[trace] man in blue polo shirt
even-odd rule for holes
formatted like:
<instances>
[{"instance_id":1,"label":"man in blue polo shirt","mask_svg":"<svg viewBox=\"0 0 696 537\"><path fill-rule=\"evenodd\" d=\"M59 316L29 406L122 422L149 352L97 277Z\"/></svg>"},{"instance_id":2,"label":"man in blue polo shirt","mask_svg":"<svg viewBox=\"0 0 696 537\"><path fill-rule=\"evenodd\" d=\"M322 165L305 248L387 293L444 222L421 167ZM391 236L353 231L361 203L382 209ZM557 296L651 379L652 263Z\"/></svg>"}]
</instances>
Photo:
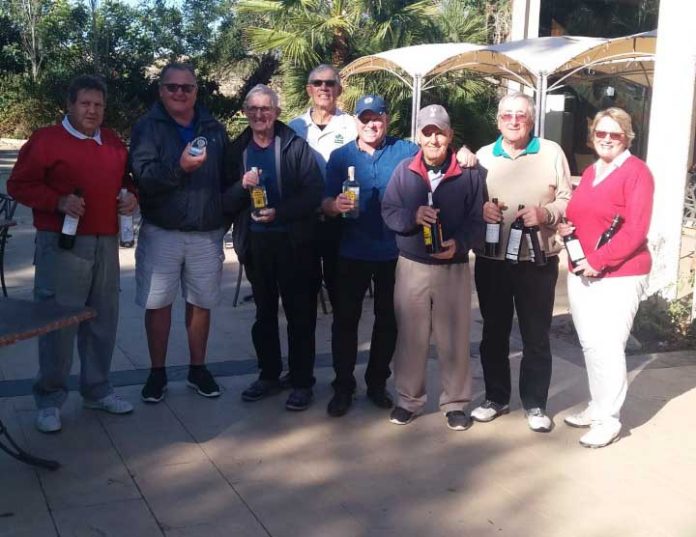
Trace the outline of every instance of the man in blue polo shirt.
<instances>
[{"instance_id":1,"label":"man in blue polo shirt","mask_svg":"<svg viewBox=\"0 0 696 537\"><path fill-rule=\"evenodd\" d=\"M344 218L337 270L336 300L332 330L332 344L333 364L336 376L333 385L335 393L327 408L328 414L335 417L343 416L351 406L356 385L353 373L357 357L358 325L362 310L362 301L372 279L374 283L374 321L368 366L365 375L368 398L378 407L388 409L394 405L385 385L390 373L389 365L394 351L397 332L393 301L395 270L398 253L394 233L386 227L381 215L381 203L388 181L399 162L416 154L418 147L413 143L388 136L389 117L384 99L374 95L366 95L357 102L355 114L358 139L332 151L327 167L326 182L326 197L321 205L323 210L329 217L339 217L354 208L350 197L340 193L350 166L355 167L355 178L360 186L358 219Z\"/></svg>"}]
</instances>

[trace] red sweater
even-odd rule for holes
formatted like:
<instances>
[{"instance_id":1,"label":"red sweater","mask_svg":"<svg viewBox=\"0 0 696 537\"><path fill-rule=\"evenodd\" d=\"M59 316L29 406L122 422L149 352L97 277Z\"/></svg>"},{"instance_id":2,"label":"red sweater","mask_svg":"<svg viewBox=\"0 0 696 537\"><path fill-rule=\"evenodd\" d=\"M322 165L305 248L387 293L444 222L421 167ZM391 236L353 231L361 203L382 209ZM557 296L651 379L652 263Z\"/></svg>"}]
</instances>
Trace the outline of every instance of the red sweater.
<instances>
[{"instance_id":1,"label":"red sweater","mask_svg":"<svg viewBox=\"0 0 696 537\"><path fill-rule=\"evenodd\" d=\"M643 275L649 273L651 268L651 257L647 247L647 234L650 223L653 201L654 181L651 173L646 164L635 156L630 156L621 166L612 172L596 186L592 185L595 175L595 166L588 167L583 174L579 186L574 192L567 209L567 217L576 228L576 234L582 246L589 264L595 269L603 271L601 276L608 277ZM621 215L624 221L610 242L595 251L595 246L600 236L610 225L613 218L617 214Z\"/></svg>"},{"instance_id":2,"label":"red sweater","mask_svg":"<svg viewBox=\"0 0 696 537\"><path fill-rule=\"evenodd\" d=\"M64 215L57 210L59 197L73 193L76 188L82 189L86 212L80 219L77 235L114 235L118 233L117 198L122 185L134 192L133 184L127 177L127 149L113 131L101 128L102 146L92 140L81 140L71 135L60 124L37 130L22 148L7 185L8 193L21 203L33 209L34 225L38 230L60 232Z\"/></svg>"}]
</instances>

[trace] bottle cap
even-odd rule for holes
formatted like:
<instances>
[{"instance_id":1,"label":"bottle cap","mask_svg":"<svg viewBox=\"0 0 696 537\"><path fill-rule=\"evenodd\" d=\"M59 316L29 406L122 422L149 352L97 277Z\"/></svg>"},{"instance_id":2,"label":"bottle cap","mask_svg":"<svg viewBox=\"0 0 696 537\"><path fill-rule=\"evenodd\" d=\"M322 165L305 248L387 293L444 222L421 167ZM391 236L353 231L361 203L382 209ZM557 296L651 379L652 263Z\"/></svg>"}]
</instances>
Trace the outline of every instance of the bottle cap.
<instances>
[{"instance_id":1,"label":"bottle cap","mask_svg":"<svg viewBox=\"0 0 696 537\"><path fill-rule=\"evenodd\" d=\"M194 139L191 143L189 150L189 154L193 156L198 156L202 154L207 145L207 140L204 136L199 136Z\"/></svg>"}]
</instances>

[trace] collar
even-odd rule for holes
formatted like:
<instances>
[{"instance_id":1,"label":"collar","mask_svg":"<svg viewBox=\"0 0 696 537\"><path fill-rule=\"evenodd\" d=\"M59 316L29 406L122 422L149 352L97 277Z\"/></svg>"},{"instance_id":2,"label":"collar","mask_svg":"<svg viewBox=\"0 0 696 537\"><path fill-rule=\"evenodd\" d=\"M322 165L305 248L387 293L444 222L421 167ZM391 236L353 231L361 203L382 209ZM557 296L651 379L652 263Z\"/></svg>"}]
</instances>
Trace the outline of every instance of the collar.
<instances>
[{"instance_id":1,"label":"collar","mask_svg":"<svg viewBox=\"0 0 696 537\"><path fill-rule=\"evenodd\" d=\"M70 122L67 115L66 115L62 121L62 125L65 130L71 135L76 138L82 140L93 140L99 145L103 144L101 137L101 133L99 127L93 136L88 136L74 128Z\"/></svg>"},{"instance_id":2,"label":"collar","mask_svg":"<svg viewBox=\"0 0 696 537\"><path fill-rule=\"evenodd\" d=\"M614 169L618 168L623 165L626 161L631 155L630 149L626 149L618 156L606 166Z\"/></svg>"},{"instance_id":3,"label":"collar","mask_svg":"<svg viewBox=\"0 0 696 537\"><path fill-rule=\"evenodd\" d=\"M356 139L352 142L354 143L356 148L360 153L364 153L369 155L369 153L361 148L358 142L359 142L359 138L357 136ZM384 149L387 141L387 137L386 135L379 147L375 148L375 153L376 153Z\"/></svg>"},{"instance_id":4,"label":"collar","mask_svg":"<svg viewBox=\"0 0 696 537\"><path fill-rule=\"evenodd\" d=\"M538 137L532 136L532 137L525 148L518 156L521 156L527 154L534 154L540 152L540 141ZM512 159L512 157L507 153L503 147L503 138L501 134L496 141L493 148L493 156L498 157L502 157Z\"/></svg>"},{"instance_id":5,"label":"collar","mask_svg":"<svg viewBox=\"0 0 696 537\"><path fill-rule=\"evenodd\" d=\"M305 121L308 126L314 126L319 128L317 124L312 120L312 114L313 108L310 107L305 115ZM335 118L346 114L338 108L336 108L335 113L331 117L330 121L324 126L329 127L333 122Z\"/></svg>"},{"instance_id":6,"label":"collar","mask_svg":"<svg viewBox=\"0 0 696 537\"><path fill-rule=\"evenodd\" d=\"M408 167L409 170L419 175L426 183L430 190L430 180L428 175L428 171L423 160L423 151L419 150L415 157L411 161ZM448 158L451 160L445 172L442 180L445 181L454 176L461 175L463 172L456 159L453 151L448 150Z\"/></svg>"}]
</instances>

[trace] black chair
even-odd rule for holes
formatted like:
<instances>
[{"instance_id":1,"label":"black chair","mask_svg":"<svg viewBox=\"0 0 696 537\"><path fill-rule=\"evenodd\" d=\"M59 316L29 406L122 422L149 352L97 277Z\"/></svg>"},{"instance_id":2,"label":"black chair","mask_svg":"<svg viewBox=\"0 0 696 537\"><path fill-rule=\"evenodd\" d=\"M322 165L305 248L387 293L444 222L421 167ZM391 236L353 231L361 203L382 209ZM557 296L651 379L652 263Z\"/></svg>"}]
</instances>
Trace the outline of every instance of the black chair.
<instances>
[{"instance_id":1,"label":"black chair","mask_svg":"<svg viewBox=\"0 0 696 537\"><path fill-rule=\"evenodd\" d=\"M9 228L17 224L13 219L14 214L17 206L17 201L8 195L0 192L0 281L4 297L8 296L5 280L4 267L4 257L7 240L12 236L9 233Z\"/></svg>"}]
</instances>

